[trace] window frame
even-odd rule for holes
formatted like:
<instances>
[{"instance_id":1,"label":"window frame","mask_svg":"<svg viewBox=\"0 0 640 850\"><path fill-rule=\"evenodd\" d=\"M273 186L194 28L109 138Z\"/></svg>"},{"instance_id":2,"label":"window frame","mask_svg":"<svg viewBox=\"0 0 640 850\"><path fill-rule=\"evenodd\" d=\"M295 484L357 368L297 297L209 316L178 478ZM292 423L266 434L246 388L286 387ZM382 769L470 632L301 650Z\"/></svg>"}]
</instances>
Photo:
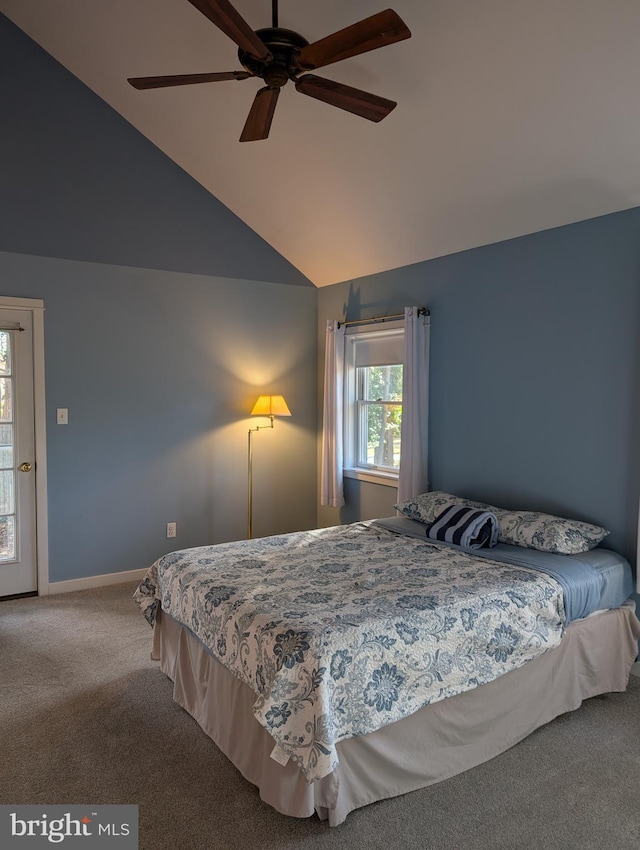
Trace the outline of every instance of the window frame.
<instances>
[{"instance_id":1,"label":"window frame","mask_svg":"<svg viewBox=\"0 0 640 850\"><path fill-rule=\"evenodd\" d=\"M345 334L344 387L344 453L343 476L376 484L398 488L399 470L372 466L363 466L358 463L359 426L358 409L360 400L358 396L356 354L358 342L379 340L392 338L399 339L402 349L404 337L404 320L386 322L373 328L369 326L347 327ZM403 357L393 363L372 365L402 365L404 370ZM403 404L404 398L402 402L391 402Z\"/></svg>"}]
</instances>

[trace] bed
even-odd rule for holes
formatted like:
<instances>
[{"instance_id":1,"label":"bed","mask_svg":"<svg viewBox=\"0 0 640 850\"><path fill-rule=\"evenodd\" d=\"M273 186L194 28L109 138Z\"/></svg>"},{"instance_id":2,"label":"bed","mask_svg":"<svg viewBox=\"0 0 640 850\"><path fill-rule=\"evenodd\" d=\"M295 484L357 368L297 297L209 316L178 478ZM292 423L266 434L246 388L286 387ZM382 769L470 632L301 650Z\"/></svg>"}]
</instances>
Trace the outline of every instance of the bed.
<instances>
[{"instance_id":1,"label":"bed","mask_svg":"<svg viewBox=\"0 0 640 850\"><path fill-rule=\"evenodd\" d=\"M639 622L635 615L631 567L620 555L597 546L569 555L501 542L490 549L472 550L426 538L426 529L442 504L430 494L429 514L418 517L409 509L398 517L172 552L152 564L134 597L153 629L153 656L174 683L174 697L259 792L262 799L283 814L298 817L320 816L335 827L356 808L443 780L499 754L554 717L577 708L586 697L626 689L631 666L638 653Z\"/></svg>"}]
</instances>

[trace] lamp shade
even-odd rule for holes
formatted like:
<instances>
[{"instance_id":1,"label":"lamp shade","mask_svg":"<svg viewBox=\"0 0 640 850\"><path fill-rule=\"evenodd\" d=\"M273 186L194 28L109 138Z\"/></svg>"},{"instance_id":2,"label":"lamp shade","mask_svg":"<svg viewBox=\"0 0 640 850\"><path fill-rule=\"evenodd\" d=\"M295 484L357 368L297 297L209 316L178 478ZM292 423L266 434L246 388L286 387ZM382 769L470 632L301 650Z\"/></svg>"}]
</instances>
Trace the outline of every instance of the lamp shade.
<instances>
[{"instance_id":1,"label":"lamp shade","mask_svg":"<svg viewBox=\"0 0 640 850\"><path fill-rule=\"evenodd\" d=\"M266 416L292 416L285 399L282 395L260 395L257 400L251 412L251 415Z\"/></svg>"}]
</instances>

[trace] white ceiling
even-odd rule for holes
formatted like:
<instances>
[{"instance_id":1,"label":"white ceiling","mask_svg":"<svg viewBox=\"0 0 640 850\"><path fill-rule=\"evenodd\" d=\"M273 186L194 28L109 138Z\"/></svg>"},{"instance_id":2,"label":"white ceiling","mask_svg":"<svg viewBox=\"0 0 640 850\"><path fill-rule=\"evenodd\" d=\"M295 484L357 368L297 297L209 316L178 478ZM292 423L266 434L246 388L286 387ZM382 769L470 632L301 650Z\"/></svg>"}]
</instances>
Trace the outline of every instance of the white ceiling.
<instances>
[{"instance_id":1,"label":"white ceiling","mask_svg":"<svg viewBox=\"0 0 640 850\"><path fill-rule=\"evenodd\" d=\"M390 4L411 29L413 38L321 69L319 74L398 101L397 109L377 125L303 95L288 84L280 97L269 140L242 144L237 141L260 80L253 79L137 92L127 84L126 77L238 70L237 47L186 0L0 0L0 10L320 287L493 242L640 205L640 0L391 0ZM280 0L280 24L313 41L387 7L385 0ZM270 0L233 0L237 10L254 29L271 25Z\"/></svg>"}]
</instances>

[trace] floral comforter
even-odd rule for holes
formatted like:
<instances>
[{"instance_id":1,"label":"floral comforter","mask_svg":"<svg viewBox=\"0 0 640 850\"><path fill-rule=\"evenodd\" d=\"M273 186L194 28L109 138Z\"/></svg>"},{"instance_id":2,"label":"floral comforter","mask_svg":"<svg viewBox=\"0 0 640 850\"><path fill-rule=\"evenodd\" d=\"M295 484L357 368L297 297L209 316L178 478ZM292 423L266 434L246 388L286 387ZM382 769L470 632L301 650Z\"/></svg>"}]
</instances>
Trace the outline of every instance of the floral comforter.
<instances>
[{"instance_id":1,"label":"floral comforter","mask_svg":"<svg viewBox=\"0 0 640 850\"><path fill-rule=\"evenodd\" d=\"M177 551L160 558L149 570L133 597L152 625L159 607L192 631L221 663L257 693L253 713L279 746L297 764L309 782L329 774L338 763L336 743L343 739L368 733L415 712L423 706L492 681L560 643L564 622L563 589L554 579L538 571L485 559L438 543L395 534L370 522Z\"/></svg>"}]
</instances>

